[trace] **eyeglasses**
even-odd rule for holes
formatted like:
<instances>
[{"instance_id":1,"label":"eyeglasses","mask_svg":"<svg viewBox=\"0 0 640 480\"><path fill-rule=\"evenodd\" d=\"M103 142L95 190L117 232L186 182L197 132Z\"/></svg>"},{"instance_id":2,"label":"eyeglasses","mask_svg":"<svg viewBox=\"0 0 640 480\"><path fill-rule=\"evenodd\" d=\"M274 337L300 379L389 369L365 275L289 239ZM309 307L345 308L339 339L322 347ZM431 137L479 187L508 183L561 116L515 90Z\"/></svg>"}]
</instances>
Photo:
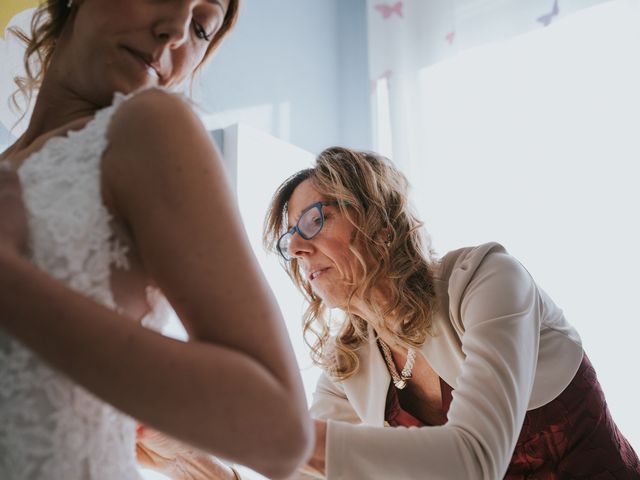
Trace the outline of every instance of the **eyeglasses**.
<instances>
[{"instance_id":1,"label":"eyeglasses","mask_svg":"<svg viewBox=\"0 0 640 480\"><path fill-rule=\"evenodd\" d=\"M325 219L322 206L335 205L339 205L338 201L324 202L321 201L313 204L305 209L301 214L300 217L294 226L280 237L277 243L277 249L281 256L288 262L294 258L289 254L289 249L293 236L297 232L304 240L310 240L316 236L322 231Z\"/></svg>"}]
</instances>

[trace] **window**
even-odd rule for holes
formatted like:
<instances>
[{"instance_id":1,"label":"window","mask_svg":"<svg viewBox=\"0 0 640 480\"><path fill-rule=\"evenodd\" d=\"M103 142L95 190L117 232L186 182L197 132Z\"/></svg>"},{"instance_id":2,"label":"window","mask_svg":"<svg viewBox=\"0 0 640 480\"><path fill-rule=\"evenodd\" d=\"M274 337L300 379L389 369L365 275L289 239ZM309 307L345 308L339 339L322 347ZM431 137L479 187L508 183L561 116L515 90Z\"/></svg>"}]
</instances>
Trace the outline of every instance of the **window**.
<instances>
[{"instance_id":1,"label":"window","mask_svg":"<svg viewBox=\"0 0 640 480\"><path fill-rule=\"evenodd\" d=\"M423 138L420 160L410 166L414 199L440 254L460 246L498 240L527 267L539 284L549 292L581 334L586 351L595 366L615 420L636 450L640 447L640 429L636 409L640 394L632 373L639 362L635 353L640 335L640 317L635 300L640 290L640 188L640 103L639 6L637 2L608 2L565 18L548 28L537 30L502 43L476 48L422 70L420 80L420 104Z\"/></svg>"}]
</instances>

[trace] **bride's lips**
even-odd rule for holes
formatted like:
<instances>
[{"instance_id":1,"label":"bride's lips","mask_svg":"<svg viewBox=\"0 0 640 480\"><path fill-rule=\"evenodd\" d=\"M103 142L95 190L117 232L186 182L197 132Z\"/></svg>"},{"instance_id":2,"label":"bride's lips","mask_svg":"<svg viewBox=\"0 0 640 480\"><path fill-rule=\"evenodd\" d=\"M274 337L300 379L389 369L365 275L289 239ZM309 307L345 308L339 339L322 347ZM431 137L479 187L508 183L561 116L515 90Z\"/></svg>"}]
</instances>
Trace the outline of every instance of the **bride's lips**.
<instances>
[{"instance_id":1,"label":"bride's lips","mask_svg":"<svg viewBox=\"0 0 640 480\"><path fill-rule=\"evenodd\" d=\"M159 80L161 80L162 76L160 73L160 68L158 63L153 61L152 57L144 53L127 46L122 46L122 48L138 61L147 71L150 76L155 76Z\"/></svg>"}]
</instances>

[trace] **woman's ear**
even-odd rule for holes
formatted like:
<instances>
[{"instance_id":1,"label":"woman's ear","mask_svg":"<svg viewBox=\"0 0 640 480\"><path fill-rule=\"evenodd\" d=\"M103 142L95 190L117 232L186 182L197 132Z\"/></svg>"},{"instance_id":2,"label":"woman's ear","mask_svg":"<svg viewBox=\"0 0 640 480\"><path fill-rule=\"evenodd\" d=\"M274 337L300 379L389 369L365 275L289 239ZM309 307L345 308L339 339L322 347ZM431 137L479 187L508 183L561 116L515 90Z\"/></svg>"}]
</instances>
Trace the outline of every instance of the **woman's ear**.
<instances>
[{"instance_id":1,"label":"woman's ear","mask_svg":"<svg viewBox=\"0 0 640 480\"><path fill-rule=\"evenodd\" d=\"M388 247L390 247L392 243L393 239L393 237L391 233L389 232L387 235L385 242L385 246Z\"/></svg>"},{"instance_id":2,"label":"woman's ear","mask_svg":"<svg viewBox=\"0 0 640 480\"><path fill-rule=\"evenodd\" d=\"M393 233L390 227L386 227L379 231L378 235L376 237L376 241L383 243L386 247L390 247L392 243L393 239Z\"/></svg>"}]
</instances>

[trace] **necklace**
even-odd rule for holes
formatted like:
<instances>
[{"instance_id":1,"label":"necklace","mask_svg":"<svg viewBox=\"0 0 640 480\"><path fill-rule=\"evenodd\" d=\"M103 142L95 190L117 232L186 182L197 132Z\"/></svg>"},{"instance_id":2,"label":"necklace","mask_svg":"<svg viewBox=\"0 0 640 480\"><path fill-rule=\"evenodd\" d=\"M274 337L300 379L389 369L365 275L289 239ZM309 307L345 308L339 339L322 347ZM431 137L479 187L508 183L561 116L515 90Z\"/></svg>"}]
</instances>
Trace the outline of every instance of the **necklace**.
<instances>
[{"instance_id":1,"label":"necklace","mask_svg":"<svg viewBox=\"0 0 640 480\"><path fill-rule=\"evenodd\" d=\"M384 357L394 384L397 389L404 389L412 375L412 371L415 359L416 351L412 348L408 348L407 353L407 358L404 366L399 375L393 359L391 351L388 345L381 340L378 340L383 352Z\"/></svg>"}]
</instances>

